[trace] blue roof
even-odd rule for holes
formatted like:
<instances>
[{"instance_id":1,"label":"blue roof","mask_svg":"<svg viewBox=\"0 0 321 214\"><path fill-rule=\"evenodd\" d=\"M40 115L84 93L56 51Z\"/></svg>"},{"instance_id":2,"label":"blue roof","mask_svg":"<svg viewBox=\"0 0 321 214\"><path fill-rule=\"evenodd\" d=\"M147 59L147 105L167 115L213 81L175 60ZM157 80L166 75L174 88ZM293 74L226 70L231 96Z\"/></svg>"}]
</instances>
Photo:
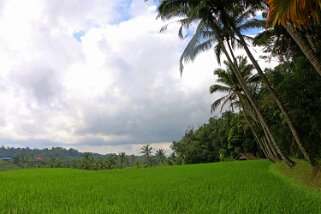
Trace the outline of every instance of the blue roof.
<instances>
[{"instance_id":1,"label":"blue roof","mask_svg":"<svg viewBox=\"0 0 321 214\"><path fill-rule=\"evenodd\" d=\"M1 158L0 156L0 160L11 160L13 158L9 157L3 157Z\"/></svg>"}]
</instances>

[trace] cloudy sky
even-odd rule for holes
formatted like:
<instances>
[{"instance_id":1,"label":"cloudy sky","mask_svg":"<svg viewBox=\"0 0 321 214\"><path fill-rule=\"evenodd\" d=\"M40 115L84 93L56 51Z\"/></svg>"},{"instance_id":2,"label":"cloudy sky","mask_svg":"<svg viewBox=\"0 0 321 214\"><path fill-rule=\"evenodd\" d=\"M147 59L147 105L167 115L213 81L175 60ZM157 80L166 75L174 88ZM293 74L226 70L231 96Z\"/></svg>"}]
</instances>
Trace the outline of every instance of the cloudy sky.
<instances>
[{"instance_id":1,"label":"cloudy sky","mask_svg":"<svg viewBox=\"0 0 321 214\"><path fill-rule=\"evenodd\" d=\"M54 146L71 147L79 150L103 153L115 153L122 152L138 154L142 144L151 144L155 148L168 148L171 141L180 139L188 127L197 127L207 121L210 116L210 105L216 97L208 93L208 88L215 81L212 71L218 66L211 52L199 56L195 62L187 65L181 79L178 69L178 60L186 42L179 39L177 35L177 27L173 26L163 33L158 32L164 24L161 20L156 20L156 6L151 2L146 3L142 0L74 0L56 1L34 0L0 0L0 145L19 147L41 148Z\"/></svg>"}]
</instances>

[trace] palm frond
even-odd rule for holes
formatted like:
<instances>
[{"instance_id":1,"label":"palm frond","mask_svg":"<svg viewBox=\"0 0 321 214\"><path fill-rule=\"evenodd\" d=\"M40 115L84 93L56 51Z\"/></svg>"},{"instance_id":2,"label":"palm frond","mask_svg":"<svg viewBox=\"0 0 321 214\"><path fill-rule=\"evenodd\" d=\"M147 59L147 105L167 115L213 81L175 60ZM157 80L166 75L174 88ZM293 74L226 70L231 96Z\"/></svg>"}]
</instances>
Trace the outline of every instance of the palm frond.
<instances>
[{"instance_id":1,"label":"palm frond","mask_svg":"<svg viewBox=\"0 0 321 214\"><path fill-rule=\"evenodd\" d=\"M214 37L212 33L211 35L205 22L200 22L197 27L193 36L185 48L181 56L179 61L180 65L180 71L181 75L184 69L184 62L187 63L185 62L193 61L199 53L207 50L211 48L215 38Z\"/></svg>"},{"instance_id":2,"label":"palm frond","mask_svg":"<svg viewBox=\"0 0 321 214\"><path fill-rule=\"evenodd\" d=\"M233 103L233 101L235 98L235 94L233 93L231 94L226 97L221 105L220 113L221 112L222 112L225 105L229 102L231 103L229 104Z\"/></svg>"},{"instance_id":3,"label":"palm frond","mask_svg":"<svg viewBox=\"0 0 321 214\"><path fill-rule=\"evenodd\" d=\"M283 1L277 0L268 0L269 9L268 20L268 26L273 27L278 24L285 26L288 22L295 26L300 28L305 27L314 23L319 23L320 21L321 0L281 0Z\"/></svg>"},{"instance_id":4,"label":"palm frond","mask_svg":"<svg viewBox=\"0 0 321 214\"><path fill-rule=\"evenodd\" d=\"M222 45L223 44L219 43L214 47L214 53L215 53L218 64L221 65L221 61L222 49Z\"/></svg>"},{"instance_id":5,"label":"palm frond","mask_svg":"<svg viewBox=\"0 0 321 214\"><path fill-rule=\"evenodd\" d=\"M248 80L248 83L252 84L250 83L256 83L256 84L261 81L261 76L258 74L254 74L256 75L252 75Z\"/></svg>"},{"instance_id":6,"label":"palm frond","mask_svg":"<svg viewBox=\"0 0 321 214\"><path fill-rule=\"evenodd\" d=\"M216 110L218 106L220 106L223 100L224 101L227 97L228 96L224 96L214 101L211 105L211 113L215 111Z\"/></svg>"},{"instance_id":7,"label":"palm frond","mask_svg":"<svg viewBox=\"0 0 321 214\"><path fill-rule=\"evenodd\" d=\"M266 21L264 20L257 19L253 18L253 19L248 20L244 23L238 26L239 29L241 30L245 30L255 28L261 28L265 27L266 23Z\"/></svg>"},{"instance_id":8,"label":"palm frond","mask_svg":"<svg viewBox=\"0 0 321 214\"><path fill-rule=\"evenodd\" d=\"M216 85L211 85L209 89L209 92L212 94L216 92L228 92L232 89L228 87L227 86L215 84Z\"/></svg>"}]
</instances>

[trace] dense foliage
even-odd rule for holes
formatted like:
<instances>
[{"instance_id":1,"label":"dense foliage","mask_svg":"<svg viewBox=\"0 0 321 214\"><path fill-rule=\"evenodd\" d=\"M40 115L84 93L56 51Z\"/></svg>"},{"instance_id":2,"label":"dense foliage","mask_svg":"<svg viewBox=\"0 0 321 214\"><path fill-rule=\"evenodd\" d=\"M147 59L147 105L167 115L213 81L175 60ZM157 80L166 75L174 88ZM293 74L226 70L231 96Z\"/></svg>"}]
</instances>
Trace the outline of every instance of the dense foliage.
<instances>
[{"instance_id":1,"label":"dense foliage","mask_svg":"<svg viewBox=\"0 0 321 214\"><path fill-rule=\"evenodd\" d=\"M280 95L280 99L284 102L293 121L298 130L304 146L310 154L318 159L321 159L321 81L321 77L312 71L312 67L305 57L301 56L302 57L297 57L291 62L286 62L279 64L276 68L267 70L267 74L273 85ZM275 134L277 134L280 145L292 156L302 158L302 156L295 145L294 145L289 131L283 120L278 120L278 115L283 116L274 104L270 102L269 94L263 88L259 96L259 100L261 107L273 128Z\"/></svg>"},{"instance_id":2,"label":"dense foliage","mask_svg":"<svg viewBox=\"0 0 321 214\"><path fill-rule=\"evenodd\" d=\"M263 156L259 152L257 146L250 130L243 127L244 119L240 113L234 113L229 111L222 114L220 118L213 117L205 124L196 130L190 129L192 130L187 131L181 140L176 142L174 141L171 147L176 154L176 158L179 163L200 163L222 161L232 159L242 152L247 152Z\"/></svg>"}]
</instances>

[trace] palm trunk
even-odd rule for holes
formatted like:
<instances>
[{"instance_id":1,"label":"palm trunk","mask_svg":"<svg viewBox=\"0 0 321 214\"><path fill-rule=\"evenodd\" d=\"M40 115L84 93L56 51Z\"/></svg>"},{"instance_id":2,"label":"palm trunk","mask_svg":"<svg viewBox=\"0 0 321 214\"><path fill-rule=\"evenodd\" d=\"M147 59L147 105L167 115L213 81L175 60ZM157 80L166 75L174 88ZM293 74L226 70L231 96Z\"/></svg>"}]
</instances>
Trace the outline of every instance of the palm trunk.
<instances>
[{"instance_id":1,"label":"palm trunk","mask_svg":"<svg viewBox=\"0 0 321 214\"><path fill-rule=\"evenodd\" d=\"M280 160L279 156L286 162L288 162L288 165L291 166L291 162L294 163L294 162L284 155L281 151L276 143L275 139L269 127L263 117L260 111L254 102L253 100L253 102L255 106L254 107L247 95L247 100L254 110L255 111L258 118L262 127L263 131L265 135L270 148L273 152L275 156L279 160ZM236 65L237 62L231 47L228 42L227 42L229 49L231 55ZM246 85L242 77L241 79L244 83ZM238 70L236 67L236 72L238 72ZM225 49L226 52L225 46L222 47ZM247 90L247 86L245 86L246 88ZM251 94L250 97L252 97ZM259 115L260 113L261 117ZM254 108L256 107L257 109Z\"/></svg>"},{"instance_id":2,"label":"palm trunk","mask_svg":"<svg viewBox=\"0 0 321 214\"><path fill-rule=\"evenodd\" d=\"M276 155L274 151L272 151L272 149L268 143L266 138L263 137L262 140L263 143L264 141L264 144L268 152L274 161L275 163L278 159L279 160L278 156Z\"/></svg>"},{"instance_id":3,"label":"palm trunk","mask_svg":"<svg viewBox=\"0 0 321 214\"><path fill-rule=\"evenodd\" d=\"M259 119L260 119L270 137L273 144L277 150L277 151L282 158L289 166L293 166L294 162L285 156L276 143L274 136L273 136L271 131L264 118L253 99L241 75L238 70L235 66L226 49L224 45L224 41L219 32L219 27L211 20L208 21L211 23L209 23L213 30L219 43L221 43L223 53L226 55L227 59L232 66L232 70L236 76L245 94L249 100L257 114Z\"/></svg>"},{"instance_id":4,"label":"palm trunk","mask_svg":"<svg viewBox=\"0 0 321 214\"><path fill-rule=\"evenodd\" d=\"M293 27L291 24L286 24L284 27L290 35L300 48L301 50L309 61L313 66L318 74L321 76L321 61L310 46L307 40L295 29Z\"/></svg>"},{"instance_id":5,"label":"palm trunk","mask_svg":"<svg viewBox=\"0 0 321 214\"><path fill-rule=\"evenodd\" d=\"M262 125L262 121L261 121L258 119L263 132L265 137L263 137L262 142L262 143L266 149L274 163L276 160L280 160L277 154L277 153L273 147L273 145L267 132L266 131L265 127ZM249 99L246 99L242 101L246 103L245 105L250 107L249 111L254 121L257 121L257 114L256 117L254 112L252 112L253 108L248 100Z\"/></svg>"},{"instance_id":6,"label":"palm trunk","mask_svg":"<svg viewBox=\"0 0 321 214\"><path fill-rule=\"evenodd\" d=\"M261 141L263 147L264 147L269 158L273 163L275 163L277 159L275 157L270 151L268 146L264 140L265 140L264 136Z\"/></svg>"},{"instance_id":7,"label":"palm trunk","mask_svg":"<svg viewBox=\"0 0 321 214\"><path fill-rule=\"evenodd\" d=\"M261 149L265 156L271 160L273 163L273 161L268 154L265 147L263 146L261 141L260 141L256 132L252 125L251 125L247 111L245 107L245 105L243 101L242 95L238 92L237 93L237 94L241 103L241 106L243 110L245 118L252 132L255 139L255 140Z\"/></svg>"},{"instance_id":8,"label":"palm trunk","mask_svg":"<svg viewBox=\"0 0 321 214\"><path fill-rule=\"evenodd\" d=\"M266 151L272 162L276 162L276 160L280 160L279 159L275 150L274 148L272 153L271 149L272 151L272 144L268 135L267 132L266 132L264 127L261 122L259 123L262 129L264 136L261 138L264 138L260 141L265 149L266 149ZM253 112L250 114L252 114L252 118L255 120L256 118ZM268 140L268 141L266 140L267 138ZM249 107L251 107L250 105ZM251 113L251 110L250 111Z\"/></svg>"},{"instance_id":9,"label":"palm trunk","mask_svg":"<svg viewBox=\"0 0 321 214\"><path fill-rule=\"evenodd\" d=\"M263 133L264 131L266 138L265 136L265 140L272 153L276 158L278 160L282 160L282 158L278 153L275 146L274 145L271 141L270 137L267 132L266 128L264 126L260 120L261 125L263 128Z\"/></svg>"},{"instance_id":10,"label":"palm trunk","mask_svg":"<svg viewBox=\"0 0 321 214\"><path fill-rule=\"evenodd\" d=\"M315 53L317 52L317 48L314 40L312 36L308 33L307 34L306 32L305 37L307 40L310 46Z\"/></svg>"},{"instance_id":11,"label":"palm trunk","mask_svg":"<svg viewBox=\"0 0 321 214\"><path fill-rule=\"evenodd\" d=\"M276 92L272 87L270 83L266 77L258 63L255 59L248 47L243 37L239 31L235 28L233 26L233 30L235 31L241 42L241 44L244 48L248 56L261 77L263 82L271 94L280 110L284 116L284 118L288 125L296 142L296 143L304 157L312 166L314 162L309 155L305 149L303 145L296 129L285 108L281 102Z\"/></svg>"},{"instance_id":12,"label":"palm trunk","mask_svg":"<svg viewBox=\"0 0 321 214\"><path fill-rule=\"evenodd\" d=\"M264 142L267 149L271 155L271 157L275 160L281 160L280 157L277 152L274 146L273 147L273 142L272 142L270 137L267 131L266 130L266 129L261 120L258 117L258 121L261 127L265 137L264 136L262 141ZM252 116L254 119L259 116L256 115L256 117L252 111ZM247 103L250 103L248 102L250 101L246 100Z\"/></svg>"},{"instance_id":13,"label":"palm trunk","mask_svg":"<svg viewBox=\"0 0 321 214\"><path fill-rule=\"evenodd\" d=\"M233 59L235 65L237 66L237 60L233 52L233 50L230 43L229 42L228 40L227 42L227 46L228 44L229 51Z\"/></svg>"}]
</instances>

